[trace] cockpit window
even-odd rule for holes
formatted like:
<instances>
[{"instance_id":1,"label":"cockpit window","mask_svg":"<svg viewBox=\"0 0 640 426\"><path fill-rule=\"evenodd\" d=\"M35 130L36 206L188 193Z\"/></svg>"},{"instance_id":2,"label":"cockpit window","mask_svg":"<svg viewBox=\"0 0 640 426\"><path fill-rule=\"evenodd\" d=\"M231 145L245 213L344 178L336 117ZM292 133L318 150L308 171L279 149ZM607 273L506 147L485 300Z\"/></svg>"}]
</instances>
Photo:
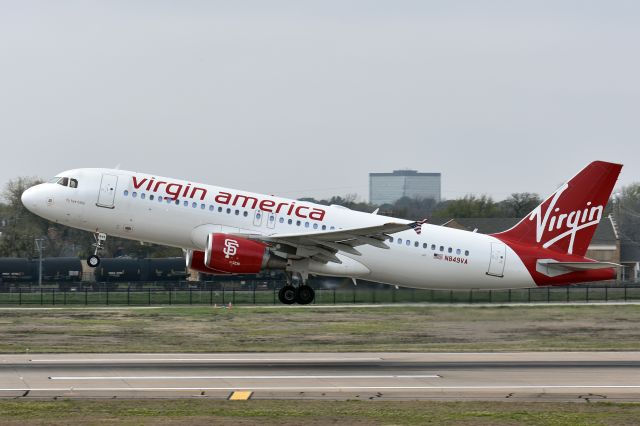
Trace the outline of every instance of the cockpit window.
<instances>
[{"instance_id":1,"label":"cockpit window","mask_svg":"<svg viewBox=\"0 0 640 426\"><path fill-rule=\"evenodd\" d=\"M55 183L56 183L63 186L67 186L73 188L77 188L78 186L78 180L73 178L63 177L57 177L53 179L48 182Z\"/></svg>"},{"instance_id":2,"label":"cockpit window","mask_svg":"<svg viewBox=\"0 0 640 426\"><path fill-rule=\"evenodd\" d=\"M61 177L57 176L53 178L48 181L50 183L56 183L61 179L59 178Z\"/></svg>"}]
</instances>

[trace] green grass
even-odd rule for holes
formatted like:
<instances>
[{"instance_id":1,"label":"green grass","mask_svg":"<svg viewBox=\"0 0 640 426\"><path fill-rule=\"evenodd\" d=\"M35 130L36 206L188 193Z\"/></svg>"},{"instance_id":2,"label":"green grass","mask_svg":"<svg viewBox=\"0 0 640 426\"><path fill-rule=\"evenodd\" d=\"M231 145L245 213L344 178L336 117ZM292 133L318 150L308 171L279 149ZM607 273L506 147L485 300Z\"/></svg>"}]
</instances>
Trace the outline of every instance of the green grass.
<instances>
[{"instance_id":1,"label":"green grass","mask_svg":"<svg viewBox=\"0 0 640 426\"><path fill-rule=\"evenodd\" d=\"M246 425L261 424L309 425L332 424L367 425L405 425L422 424L445 425L548 425L552 426L569 425L615 425L620 426L637 424L640 414L640 403L552 403L522 402L515 404L507 402L365 401L337 401L297 400L287 401L257 400L238 402L188 399L184 400L84 400L28 401L0 400L0 423L7 424L147 424L237 424Z\"/></svg>"},{"instance_id":2,"label":"green grass","mask_svg":"<svg viewBox=\"0 0 640 426\"><path fill-rule=\"evenodd\" d=\"M0 309L0 353L50 352L235 352L308 351L533 351L556 350L640 350L640 306L627 305L553 306L535 305L531 306L487 307L419 306L375 307L236 307L229 309L200 306L191 307L82 309Z\"/></svg>"}]
</instances>

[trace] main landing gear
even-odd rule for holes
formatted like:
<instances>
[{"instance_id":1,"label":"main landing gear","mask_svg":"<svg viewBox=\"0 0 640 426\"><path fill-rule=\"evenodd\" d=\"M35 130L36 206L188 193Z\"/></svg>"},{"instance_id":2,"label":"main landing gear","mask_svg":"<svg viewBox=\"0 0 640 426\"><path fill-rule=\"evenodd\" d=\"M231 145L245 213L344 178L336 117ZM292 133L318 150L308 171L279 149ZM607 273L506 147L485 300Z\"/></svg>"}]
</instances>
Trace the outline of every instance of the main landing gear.
<instances>
[{"instance_id":1,"label":"main landing gear","mask_svg":"<svg viewBox=\"0 0 640 426\"><path fill-rule=\"evenodd\" d=\"M93 245L95 248L94 254L89 256L87 259L87 263L89 267L93 268L97 267L100 263L100 259L97 253L104 248L104 242L106 241L107 235L103 233L96 232L94 235L95 242Z\"/></svg>"},{"instance_id":2,"label":"main landing gear","mask_svg":"<svg viewBox=\"0 0 640 426\"><path fill-rule=\"evenodd\" d=\"M304 282L296 287L292 284L291 276L287 273L287 284L281 288L278 294L279 300L284 304L290 305L296 303L303 305L309 304L314 301L315 293L313 288Z\"/></svg>"}]
</instances>

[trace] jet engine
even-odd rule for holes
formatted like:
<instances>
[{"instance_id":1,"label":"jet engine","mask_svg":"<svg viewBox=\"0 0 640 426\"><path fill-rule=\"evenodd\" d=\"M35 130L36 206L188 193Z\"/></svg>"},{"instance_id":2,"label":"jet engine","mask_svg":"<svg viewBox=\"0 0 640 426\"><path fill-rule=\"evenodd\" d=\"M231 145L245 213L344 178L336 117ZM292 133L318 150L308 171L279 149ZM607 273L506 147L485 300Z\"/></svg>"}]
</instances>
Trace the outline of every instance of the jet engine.
<instances>
[{"instance_id":1,"label":"jet engine","mask_svg":"<svg viewBox=\"0 0 640 426\"><path fill-rule=\"evenodd\" d=\"M270 253L268 246L264 243L222 233L212 233L207 236L206 251L191 251L187 253L187 267L201 272L211 274L255 274L264 269L284 269L287 265L287 261Z\"/></svg>"}]
</instances>

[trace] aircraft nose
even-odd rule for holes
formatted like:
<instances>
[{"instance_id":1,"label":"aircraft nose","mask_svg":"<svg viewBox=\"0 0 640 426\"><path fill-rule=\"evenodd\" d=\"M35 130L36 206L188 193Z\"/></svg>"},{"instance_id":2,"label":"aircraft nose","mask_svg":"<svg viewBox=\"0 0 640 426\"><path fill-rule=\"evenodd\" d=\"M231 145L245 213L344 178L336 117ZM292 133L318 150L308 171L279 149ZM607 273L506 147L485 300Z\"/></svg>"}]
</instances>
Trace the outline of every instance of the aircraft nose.
<instances>
[{"instance_id":1,"label":"aircraft nose","mask_svg":"<svg viewBox=\"0 0 640 426\"><path fill-rule=\"evenodd\" d=\"M24 206L31 212L36 213L37 206L40 198L38 193L40 192L38 187L39 185L31 187L24 191L21 196L21 200Z\"/></svg>"}]
</instances>

